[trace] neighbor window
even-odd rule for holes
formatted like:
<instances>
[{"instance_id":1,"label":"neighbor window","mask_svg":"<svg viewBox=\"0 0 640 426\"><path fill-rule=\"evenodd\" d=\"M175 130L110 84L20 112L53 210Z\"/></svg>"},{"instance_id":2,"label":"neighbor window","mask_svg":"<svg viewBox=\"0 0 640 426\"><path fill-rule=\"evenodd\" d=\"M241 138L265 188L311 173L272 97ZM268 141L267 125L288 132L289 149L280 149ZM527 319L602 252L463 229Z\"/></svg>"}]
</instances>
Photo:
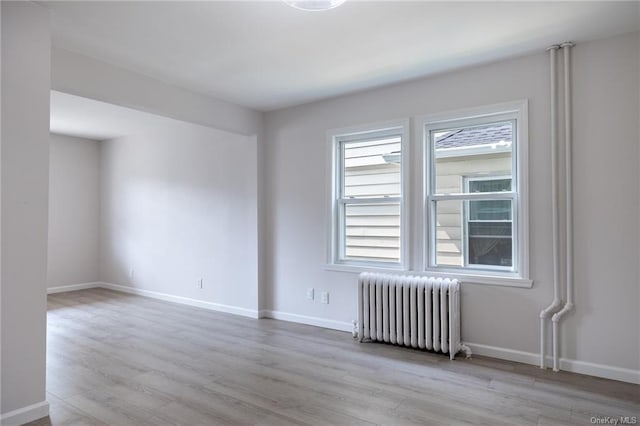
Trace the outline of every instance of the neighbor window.
<instances>
[{"instance_id":1,"label":"neighbor window","mask_svg":"<svg viewBox=\"0 0 640 426\"><path fill-rule=\"evenodd\" d=\"M526 116L523 112L525 105L511 111L452 115L422 121L425 165L425 269L434 271L471 274L523 277L527 274L526 244L526 225L523 213L526 188L522 178L524 165L522 143L519 139Z\"/></svg>"},{"instance_id":2,"label":"neighbor window","mask_svg":"<svg viewBox=\"0 0 640 426\"><path fill-rule=\"evenodd\" d=\"M389 267L401 267L403 258L403 194L403 147L406 136L406 125L400 122L398 126L363 129L344 133L338 132L331 135L334 159L333 164L334 181L332 223L333 236L332 253L333 263L351 265L361 265Z\"/></svg>"},{"instance_id":3,"label":"neighbor window","mask_svg":"<svg viewBox=\"0 0 640 426\"><path fill-rule=\"evenodd\" d=\"M508 267L513 266L513 229L512 202L508 200L475 200L466 202L465 215L465 265ZM492 177L468 177L466 181L467 192L472 193L501 192L511 191L511 177L498 178Z\"/></svg>"}]
</instances>

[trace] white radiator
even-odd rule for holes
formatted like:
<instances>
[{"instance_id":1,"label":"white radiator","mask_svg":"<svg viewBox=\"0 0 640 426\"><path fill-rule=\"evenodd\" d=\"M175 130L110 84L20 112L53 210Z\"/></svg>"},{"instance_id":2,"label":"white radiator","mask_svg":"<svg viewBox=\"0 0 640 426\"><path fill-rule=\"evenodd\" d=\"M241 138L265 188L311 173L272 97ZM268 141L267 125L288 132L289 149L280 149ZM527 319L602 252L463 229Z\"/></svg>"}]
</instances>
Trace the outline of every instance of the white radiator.
<instances>
[{"instance_id":1,"label":"white radiator","mask_svg":"<svg viewBox=\"0 0 640 426\"><path fill-rule=\"evenodd\" d=\"M460 283L456 280L427 277L406 276L372 273L361 273L358 279L358 337L361 342L366 339L445 353L449 354L451 361L459 351L464 351L467 357L471 356L471 350L460 342Z\"/></svg>"}]
</instances>

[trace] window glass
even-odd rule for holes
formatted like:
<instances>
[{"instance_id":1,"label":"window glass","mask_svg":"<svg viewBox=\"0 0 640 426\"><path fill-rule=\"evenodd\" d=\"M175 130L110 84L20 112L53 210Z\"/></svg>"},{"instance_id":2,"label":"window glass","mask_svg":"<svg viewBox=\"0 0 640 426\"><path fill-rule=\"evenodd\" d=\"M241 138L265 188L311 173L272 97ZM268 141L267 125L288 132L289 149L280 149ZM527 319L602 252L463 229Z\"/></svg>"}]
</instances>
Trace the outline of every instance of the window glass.
<instances>
[{"instance_id":1,"label":"window glass","mask_svg":"<svg viewBox=\"0 0 640 426\"><path fill-rule=\"evenodd\" d=\"M343 143L344 167L344 198L350 198L395 197L400 196L401 190L400 149L401 141L400 136L378 140L374 140Z\"/></svg>"},{"instance_id":2,"label":"window glass","mask_svg":"<svg viewBox=\"0 0 640 426\"><path fill-rule=\"evenodd\" d=\"M453 200L449 201L440 201L434 202L435 218L435 263L440 266L456 266L460 267L464 265L464 244L463 221L464 210L462 201L458 200Z\"/></svg>"},{"instance_id":3,"label":"window glass","mask_svg":"<svg viewBox=\"0 0 640 426\"><path fill-rule=\"evenodd\" d=\"M402 213L402 177L401 156L403 129L397 128L356 134L336 136L335 140L338 159L335 172L338 183L337 205L335 233L335 260L340 263L401 263Z\"/></svg>"},{"instance_id":4,"label":"window glass","mask_svg":"<svg viewBox=\"0 0 640 426\"><path fill-rule=\"evenodd\" d=\"M512 172L512 166L513 122L509 121L468 127L445 129L432 132L432 141L435 157L433 174L435 183L434 188L436 194L465 193L461 176L478 176L499 174L510 177ZM496 191L512 189L502 187L498 183ZM490 192L482 189L469 192Z\"/></svg>"},{"instance_id":5,"label":"window glass","mask_svg":"<svg viewBox=\"0 0 640 426\"><path fill-rule=\"evenodd\" d=\"M447 122L450 126L427 130L430 155L426 169L429 179L427 205L431 206L428 228L433 235L427 242L428 266L435 267L514 271L514 242L515 236L513 208L517 193L513 177L515 132L517 121L513 119L490 121L491 117L474 120L461 119Z\"/></svg>"},{"instance_id":6,"label":"window glass","mask_svg":"<svg viewBox=\"0 0 640 426\"><path fill-rule=\"evenodd\" d=\"M366 259L394 261L400 262L400 203L382 204L361 204L351 205L346 203L345 238L345 259Z\"/></svg>"}]
</instances>

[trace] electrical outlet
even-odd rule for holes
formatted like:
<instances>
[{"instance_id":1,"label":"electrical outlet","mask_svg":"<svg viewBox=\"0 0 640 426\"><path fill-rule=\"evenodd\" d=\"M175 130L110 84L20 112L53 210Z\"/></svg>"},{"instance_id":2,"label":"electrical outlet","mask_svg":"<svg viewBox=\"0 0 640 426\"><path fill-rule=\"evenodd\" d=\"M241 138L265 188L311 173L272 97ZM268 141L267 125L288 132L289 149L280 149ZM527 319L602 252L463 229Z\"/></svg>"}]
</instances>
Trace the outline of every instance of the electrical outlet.
<instances>
[{"instance_id":1,"label":"electrical outlet","mask_svg":"<svg viewBox=\"0 0 640 426\"><path fill-rule=\"evenodd\" d=\"M204 288L203 283L203 278L200 278L197 282L197 286L199 289L203 289Z\"/></svg>"},{"instance_id":2,"label":"electrical outlet","mask_svg":"<svg viewBox=\"0 0 640 426\"><path fill-rule=\"evenodd\" d=\"M324 304L329 304L329 292L323 291L321 294L321 302Z\"/></svg>"},{"instance_id":3,"label":"electrical outlet","mask_svg":"<svg viewBox=\"0 0 640 426\"><path fill-rule=\"evenodd\" d=\"M307 288L306 296L308 300L314 300L314 288Z\"/></svg>"}]
</instances>

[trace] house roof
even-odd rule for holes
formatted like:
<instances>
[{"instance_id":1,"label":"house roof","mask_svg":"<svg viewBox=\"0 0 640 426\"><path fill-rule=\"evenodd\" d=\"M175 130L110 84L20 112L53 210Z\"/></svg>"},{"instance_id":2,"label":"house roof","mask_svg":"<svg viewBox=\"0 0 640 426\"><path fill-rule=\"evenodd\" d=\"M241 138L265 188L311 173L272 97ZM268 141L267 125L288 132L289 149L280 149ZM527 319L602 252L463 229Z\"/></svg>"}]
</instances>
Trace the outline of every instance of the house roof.
<instances>
[{"instance_id":1,"label":"house roof","mask_svg":"<svg viewBox=\"0 0 640 426\"><path fill-rule=\"evenodd\" d=\"M511 144L512 140L512 127L511 123L501 123L484 126L466 128L452 131L436 137L435 144L435 149L459 148L502 143L506 143Z\"/></svg>"}]
</instances>

